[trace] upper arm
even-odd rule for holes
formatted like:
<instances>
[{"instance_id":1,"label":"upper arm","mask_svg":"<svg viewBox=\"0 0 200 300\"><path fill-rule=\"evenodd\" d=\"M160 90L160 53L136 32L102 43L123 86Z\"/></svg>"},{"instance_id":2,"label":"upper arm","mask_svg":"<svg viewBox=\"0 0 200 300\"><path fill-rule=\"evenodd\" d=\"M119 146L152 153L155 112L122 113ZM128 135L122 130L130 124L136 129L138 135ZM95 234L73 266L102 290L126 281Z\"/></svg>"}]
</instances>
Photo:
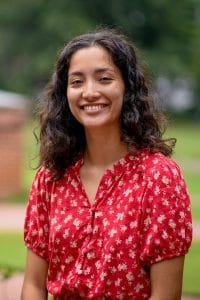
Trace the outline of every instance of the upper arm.
<instances>
[{"instance_id":1,"label":"upper arm","mask_svg":"<svg viewBox=\"0 0 200 300\"><path fill-rule=\"evenodd\" d=\"M150 266L160 261L182 256L188 252L192 239L192 225L190 201L185 181L177 165L168 159L163 159L163 161L159 161L148 170L146 178L147 183L144 194L142 206L141 229L140 239L141 243L141 253L140 258L144 266Z\"/></svg>"},{"instance_id":2,"label":"upper arm","mask_svg":"<svg viewBox=\"0 0 200 300\"><path fill-rule=\"evenodd\" d=\"M22 292L22 295L24 295L24 299L29 299L25 297L27 296L26 295L37 295L41 295L41 298L36 298L36 296L35 297L35 299L47 299L46 281L48 268L48 264L46 260L42 258L33 252L32 250L28 249L27 252L26 267L24 281Z\"/></svg>"},{"instance_id":3,"label":"upper arm","mask_svg":"<svg viewBox=\"0 0 200 300\"><path fill-rule=\"evenodd\" d=\"M179 300L181 299L182 283L183 272L184 262L184 256L181 256L177 257L161 261L152 265L150 268L151 293L151 297L150 300Z\"/></svg>"}]
</instances>

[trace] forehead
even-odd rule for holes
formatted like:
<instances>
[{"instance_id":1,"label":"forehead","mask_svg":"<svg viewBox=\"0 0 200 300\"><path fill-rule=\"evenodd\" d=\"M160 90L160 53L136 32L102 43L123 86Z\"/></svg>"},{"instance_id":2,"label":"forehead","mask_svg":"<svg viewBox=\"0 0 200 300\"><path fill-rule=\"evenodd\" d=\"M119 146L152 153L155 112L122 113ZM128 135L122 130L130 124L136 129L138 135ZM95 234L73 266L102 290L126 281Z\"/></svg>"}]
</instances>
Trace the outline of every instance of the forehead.
<instances>
[{"instance_id":1,"label":"forehead","mask_svg":"<svg viewBox=\"0 0 200 300\"><path fill-rule=\"evenodd\" d=\"M83 48L77 51L72 55L69 66L69 71L79 68L101 67L105 67L108 66L113 68L117 68L113 61L111 56L108 52L107 50L102 47L98 46L90 46L92 47Z\"/></svg>"}]
</instances>

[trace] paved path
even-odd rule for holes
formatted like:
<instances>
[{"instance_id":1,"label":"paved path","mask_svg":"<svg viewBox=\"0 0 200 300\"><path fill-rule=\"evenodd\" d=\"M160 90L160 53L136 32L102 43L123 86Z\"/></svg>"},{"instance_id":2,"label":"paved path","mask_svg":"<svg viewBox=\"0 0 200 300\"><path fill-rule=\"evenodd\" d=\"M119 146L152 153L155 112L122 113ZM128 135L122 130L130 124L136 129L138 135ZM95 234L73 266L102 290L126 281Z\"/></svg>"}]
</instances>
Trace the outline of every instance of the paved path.
<instances>
[{"instance_id":1,"label":"paved path","mask_svg":"<svg viewBox=\"0 0 200 300\"><path fill-rule=\"evenodd\" d=\"M18 231L22 232L23 230L24 219L25 213L25 206L23 205L1 204L0 202L0 231ZM0 300L20 300L20 294L23 280L24 274L21 273L13 275L10 279L4 280L0 278ZM200 222L198 223L194 223L194 229L193 231L194 235L194 239L199 239L200 241ZM182 300L200 300L200 297L184 296L183 295ZM30 299L33 300L35 299Z\"/></svg>"},{"instance_id":2,"label":"paved path","mask_svg":"<svg viewBox=\"0 0 200 300\"><path fill-rule=\"evenodd\" d=\"M25 214L25 206L23 205L3 204L0 203L0 229L1 231L5 230L14 231L23 231L23 227Z\"/></svg>"},{"instance_id":3,"label":"paved path","mask_svg":"<svg viewBox=\"0 0 200 300\"><path fill-rule=\"evenodd\" d=\"M13 231L23 231L24 218L25 214L25 206L23 205L3 204L0 203L0 231L6 230ZM200 222L193 222L193 235L194 239L196 239L200 240Z\"/></svg>"}]
</instances>

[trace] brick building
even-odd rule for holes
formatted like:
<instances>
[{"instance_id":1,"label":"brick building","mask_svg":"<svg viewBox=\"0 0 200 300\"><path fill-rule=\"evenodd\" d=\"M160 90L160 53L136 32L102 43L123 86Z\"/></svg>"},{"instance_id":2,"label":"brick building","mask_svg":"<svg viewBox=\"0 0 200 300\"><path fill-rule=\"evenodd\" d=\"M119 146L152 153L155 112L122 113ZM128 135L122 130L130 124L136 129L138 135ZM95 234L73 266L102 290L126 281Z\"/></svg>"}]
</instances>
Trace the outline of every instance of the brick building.
<instances>
[{"instance_id":1,"label":"brick building","mask_svg":"<svg viewBox=\"0 0 200 300\"><path fill-rule=\"evenodd\" d=\"M27 102L25 98L20 95L4 91L0 91L0 199L11 195L20 192L21 188L21 182L23 149L24 127L25 122L27 117Z\"/></svg>"}]
</instances>

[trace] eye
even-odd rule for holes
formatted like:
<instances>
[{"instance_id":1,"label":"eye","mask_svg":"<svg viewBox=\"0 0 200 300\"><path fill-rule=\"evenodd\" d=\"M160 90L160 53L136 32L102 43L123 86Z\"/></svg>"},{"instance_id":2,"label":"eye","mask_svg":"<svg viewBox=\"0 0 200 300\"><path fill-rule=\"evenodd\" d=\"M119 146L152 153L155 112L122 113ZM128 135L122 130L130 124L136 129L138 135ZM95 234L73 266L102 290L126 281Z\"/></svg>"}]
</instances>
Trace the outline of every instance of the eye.
<instances>
[{"instance_id":1,"label":"eye","mask_svg":"<svg viewBox=\"0 0 200 300\"><path fill-rule=\"evenodd\" d=\"M110 77L104 76L100 78L100 82L104 83L108 83L112 81L113 79Z\"/></svg>"},{"instance_id":2,"label":"eye","mask_svg":"<svg viewBox=\"0 0 200 300\"><path fill-rule=\"evenodd\" d=\"M74 87L81 85L83 81L80 79L74 79L72 80L68 83L72 86L76 86Z\"/></svg>"}]
</instances>

